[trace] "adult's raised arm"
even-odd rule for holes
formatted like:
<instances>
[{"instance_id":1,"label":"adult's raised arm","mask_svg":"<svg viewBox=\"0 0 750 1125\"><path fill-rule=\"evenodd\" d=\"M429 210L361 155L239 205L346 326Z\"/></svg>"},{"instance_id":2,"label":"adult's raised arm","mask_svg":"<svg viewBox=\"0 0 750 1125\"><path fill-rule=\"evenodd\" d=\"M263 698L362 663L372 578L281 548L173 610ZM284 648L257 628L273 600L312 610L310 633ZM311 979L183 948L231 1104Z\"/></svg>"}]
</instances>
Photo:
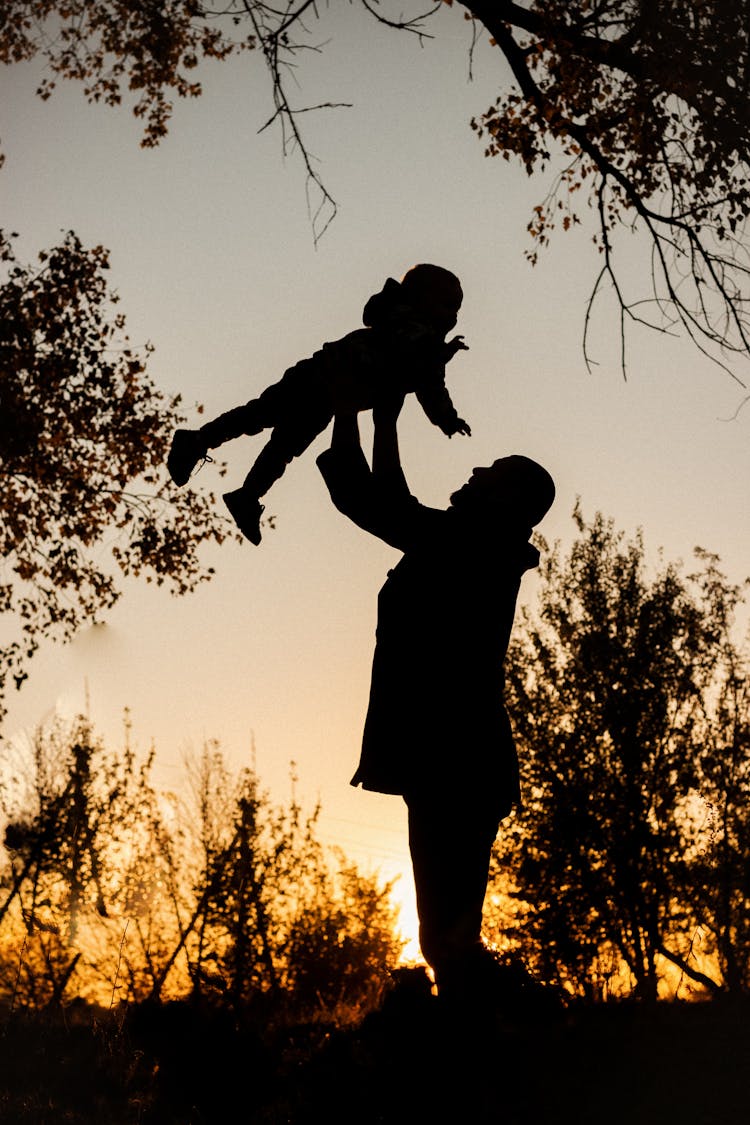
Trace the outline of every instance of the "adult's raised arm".
<instances>
[{"instance_id":1,"label":"adult's raised arm","mask_svg":"<svg viewBox=\"0 0 750 1125\"><path fill-rule=\"evenodd\" d=\"M374 412L375 428L373 448L373 466L372 471L362 451L356 415L339 415L334 420L331 446L317 458L317 463L335 507L360 527L400 550L405 550L411 543L413 526L421 506L410 493L402 472L398 448L397 421L401 403L386 404Z\"/></svg>"},{"instance_id":2,"label":"adult's raised arm","mask_svg":"<svg viewBox=\"0 0 750 1125\"><path fill-rule=\"evenodd\" d=\"M373 411L374 428L372 470L379 491L383 494L388 494L392 503L400 504L408 500L413 500L404 475L400 457L397 424L404 400L402 394L383 399L374 406Z\"/></svg>"},{"instance_id":3,"label":"adult's raised arm","mask_svg":"<svg viewBox=\"0 0 750 1125\"><path fill-rule=\"evenodd\" d=\"M361 447L357 415L353 413L335 415L330 447L319 455L316 462L335 506L339 511L365 530L380 537L379 524L379 506L371 471Z\"/></svg>"}]
</instances>

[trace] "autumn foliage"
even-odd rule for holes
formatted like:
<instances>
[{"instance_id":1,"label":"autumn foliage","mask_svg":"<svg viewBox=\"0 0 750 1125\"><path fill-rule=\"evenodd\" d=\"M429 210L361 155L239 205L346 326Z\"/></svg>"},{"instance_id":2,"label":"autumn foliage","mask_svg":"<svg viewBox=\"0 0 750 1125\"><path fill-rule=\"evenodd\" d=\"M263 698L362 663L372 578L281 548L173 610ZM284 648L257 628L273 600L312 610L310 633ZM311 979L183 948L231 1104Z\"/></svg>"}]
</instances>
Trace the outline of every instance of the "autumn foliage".
<instances>
[{"instance_id":1,"label":"autumn foliage","mask_svg":"<svg viewBox=\"0 0 750 1125\"><path fill-rule=\"evenodd\" d=\"M4 687L25 681L28 662L43 639L68 640L84 625L97 622L119 597L118 575L138 575L183 594L213 573L199 558L202 545L221 542L232 532L230 522L213 513L213 496L174 489L163 467L172 432L181 419L178 399L159 392L145 369L151 346L135 349L125 333L125 321L107 281L108 254L101 246L88 249L70 232L61 245L39 255L38 266L22 265L16 258L12 236L0 235L0 258L6 276L0 288L0 512L0 612L5 623L0 655L0 716Z\"/></svg>"},{"instance_id":2,"label":"autumn foliage","mask_svg":"<svg viewBox=\"0 0 750 1125\"><path fill-rule=\"evenodd\" d=\"M738 637L743 590L726 580L716 556L700 550L689 574L677 563L648 564L641 534L629 539L600 514L586 522L579 507L574 513L577 535L567 555L558 544L543 552L539 606L523 610L507 658L507 696L521 761L522 805L497 838L494 888L488 915L492 938L518 947L539 976L595 1000L630 993L651 1001L658 995L702 996L750 990L750 816L750 701L747 648Z\"/></svg>"},{"instance_id":3,"label":"autumn foliage","mask_svg":"<svg viewBox=\"0 0 750 1125\"><path fill-rule=\"evenodd\" d=\"M50 96L59 78L83 81L87 100L112 105L120 104L126 91L134 99L133 113L144 120L143 147L153 147L165 135L172 110L172 96L195 97L201 93L201 84L190 76L202 58L224 59L235 50L252 45L252 37L239 42L227 39L219 28L212 27L203 16L202 5L195 0L164 4L93 0L8 0L0 14L0 63L20 62L42 54L52 76L43 79L36 93L45 100Z\"/></svg>"},{"instance_id":4,"label":"autumn foliage","mask_svg":"<svg viewBox=\"0 0 750 1125\"><path fill-rule=\"evenodd\" d=\"M530 175L549 170L548 190L531 211L529 258L534 261L555 227L570 228L591 208L603 264L593 283L591 302L610 286L619 307L625 369L625 329L636 322L664 331L677 327L744 385L732 362L750 351L746 290L749 274L743 247L744 225L750 211L747 73L750 45L746 5L742 0L530 0L468 0L421 6L411 13L361 0L364 36L368 19L428 42L452 16L472 23L471 43L488 42L496 52L500 90L494 103L472 120L488 155L520 160ZM323 50L335 21L336 4L320 9L309 0L277 7L265 0L232 0L215 11L194 0L175 0L168 5L126 0L9 0L0 16L0 62L43 59L50 73L36 92L49 98L58 77L80 82L88 100L113 105L126 101L144 122L143 145L155 146L166 133L175 97L196 97L202 90L194 72L202 60L220 60L250 48L269 76L269 123L279 124L284 151L295 152L304 165L315 237L319 238L336 213L336 203L305 141L301 115L339 104L333 101L305 104L302 58ZM646 289L630 295L619 272L618 226L644 236Z\"/></svg>"},{"instance_id":5,"label":"autumn foliage","mask_svg":"<svg viewBox=\"0 0 750 1125\"><path fill-rule=\"evenodd\" d=\"M237 1012L259 1011L265 1022L336 1015L342 1022L361 1014L378 1000L402 949L388 883L362 873L344 857L328 854L318 839L318 808L306 814L293 796L287 804L273 804L252 769L230 770L218 744L207 742L199 753L187 757L180 793L158 791L152 782L153 751L143 758L128 744L113 751L104 745L83 716L71 724L59 721L38 730L27 744L4 745L0 759L0 817L4 825L0 855L0 1005L27 1011L49 1009L83 999L107 1007L190 997Z\"/></svg>"}]
</instances>

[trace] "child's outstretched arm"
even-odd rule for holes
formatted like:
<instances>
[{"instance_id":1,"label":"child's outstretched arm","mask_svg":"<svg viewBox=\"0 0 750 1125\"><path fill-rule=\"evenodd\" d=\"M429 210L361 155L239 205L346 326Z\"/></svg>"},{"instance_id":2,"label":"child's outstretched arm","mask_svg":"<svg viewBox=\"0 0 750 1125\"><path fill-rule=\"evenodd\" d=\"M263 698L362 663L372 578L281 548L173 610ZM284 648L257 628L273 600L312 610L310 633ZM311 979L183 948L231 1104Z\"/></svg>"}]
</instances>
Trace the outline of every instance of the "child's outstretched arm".
<instances>
[{"instance_id":1,"label":"child's outstretched arm","mask_svg":"<svg viewBox=\"0 0 750 1125\"><path fill-rule=\"evenodd\" d=\"M469 346L464 341L463 335L457 335L445 342L443 362L447 364L455 355L459 350L469 350Z\"/></svg>"},{"instance_id":2,"label":"child's outstretched arm","mask_svg":"<svg viewBox=\"0 0 750 1125\"><path fill-rule=\"evenodd\" d=\"M416 397L430 421L441 429L443 433L450 437L457 433L471 436L471 429L467 422L458 415L444 381L435 381L419 388L416 392Z\"/></svg>"}]
</instances>

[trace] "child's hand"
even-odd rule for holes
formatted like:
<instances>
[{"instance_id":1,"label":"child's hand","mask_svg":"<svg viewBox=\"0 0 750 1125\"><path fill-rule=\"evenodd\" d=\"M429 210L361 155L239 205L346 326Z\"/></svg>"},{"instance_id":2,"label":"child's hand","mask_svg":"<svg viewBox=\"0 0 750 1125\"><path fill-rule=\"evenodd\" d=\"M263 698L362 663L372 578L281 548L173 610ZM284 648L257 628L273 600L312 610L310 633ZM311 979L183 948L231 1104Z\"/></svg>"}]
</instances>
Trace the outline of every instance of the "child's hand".
<instances>
[{"instance_id":1,"label":"child's hand","mask_svg":"<svg viewBox=\"0 0 750 1125\"><path fill-rule=\"evenodd\" d=\"M469 350L468 345L465 343L462 335L457 335L445 343L445 362L448 362L459 350Z\"/></svg>"}]
</instances>

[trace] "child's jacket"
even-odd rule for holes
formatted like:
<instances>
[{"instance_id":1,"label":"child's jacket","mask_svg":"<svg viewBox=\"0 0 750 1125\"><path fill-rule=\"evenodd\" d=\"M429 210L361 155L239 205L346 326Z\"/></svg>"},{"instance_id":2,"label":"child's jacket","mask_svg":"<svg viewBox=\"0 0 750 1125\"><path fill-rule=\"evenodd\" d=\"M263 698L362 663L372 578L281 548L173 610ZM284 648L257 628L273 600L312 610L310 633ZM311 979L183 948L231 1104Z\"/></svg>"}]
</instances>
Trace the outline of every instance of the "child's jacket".
<instances>
[{"instance_id":1,"label":"child's jacket","mask_svg":"<svg viewBox=\"0 0 750 1125\"><path fill-rule=\"evenodd\" d=\"M445 384L445 366L457 349L430 327L418 321L415 312L402 301L399 282L388 278L383 289L367 301L363 313L365 328L356 330L338 340L325 344L305 364L315 366L317 375L327 390L334 413L340 410L370 410L384 390L391 389L396 393L414 393L429 420L450 437L459 431L461 421Z\"/></svg>"}]
</instances>

